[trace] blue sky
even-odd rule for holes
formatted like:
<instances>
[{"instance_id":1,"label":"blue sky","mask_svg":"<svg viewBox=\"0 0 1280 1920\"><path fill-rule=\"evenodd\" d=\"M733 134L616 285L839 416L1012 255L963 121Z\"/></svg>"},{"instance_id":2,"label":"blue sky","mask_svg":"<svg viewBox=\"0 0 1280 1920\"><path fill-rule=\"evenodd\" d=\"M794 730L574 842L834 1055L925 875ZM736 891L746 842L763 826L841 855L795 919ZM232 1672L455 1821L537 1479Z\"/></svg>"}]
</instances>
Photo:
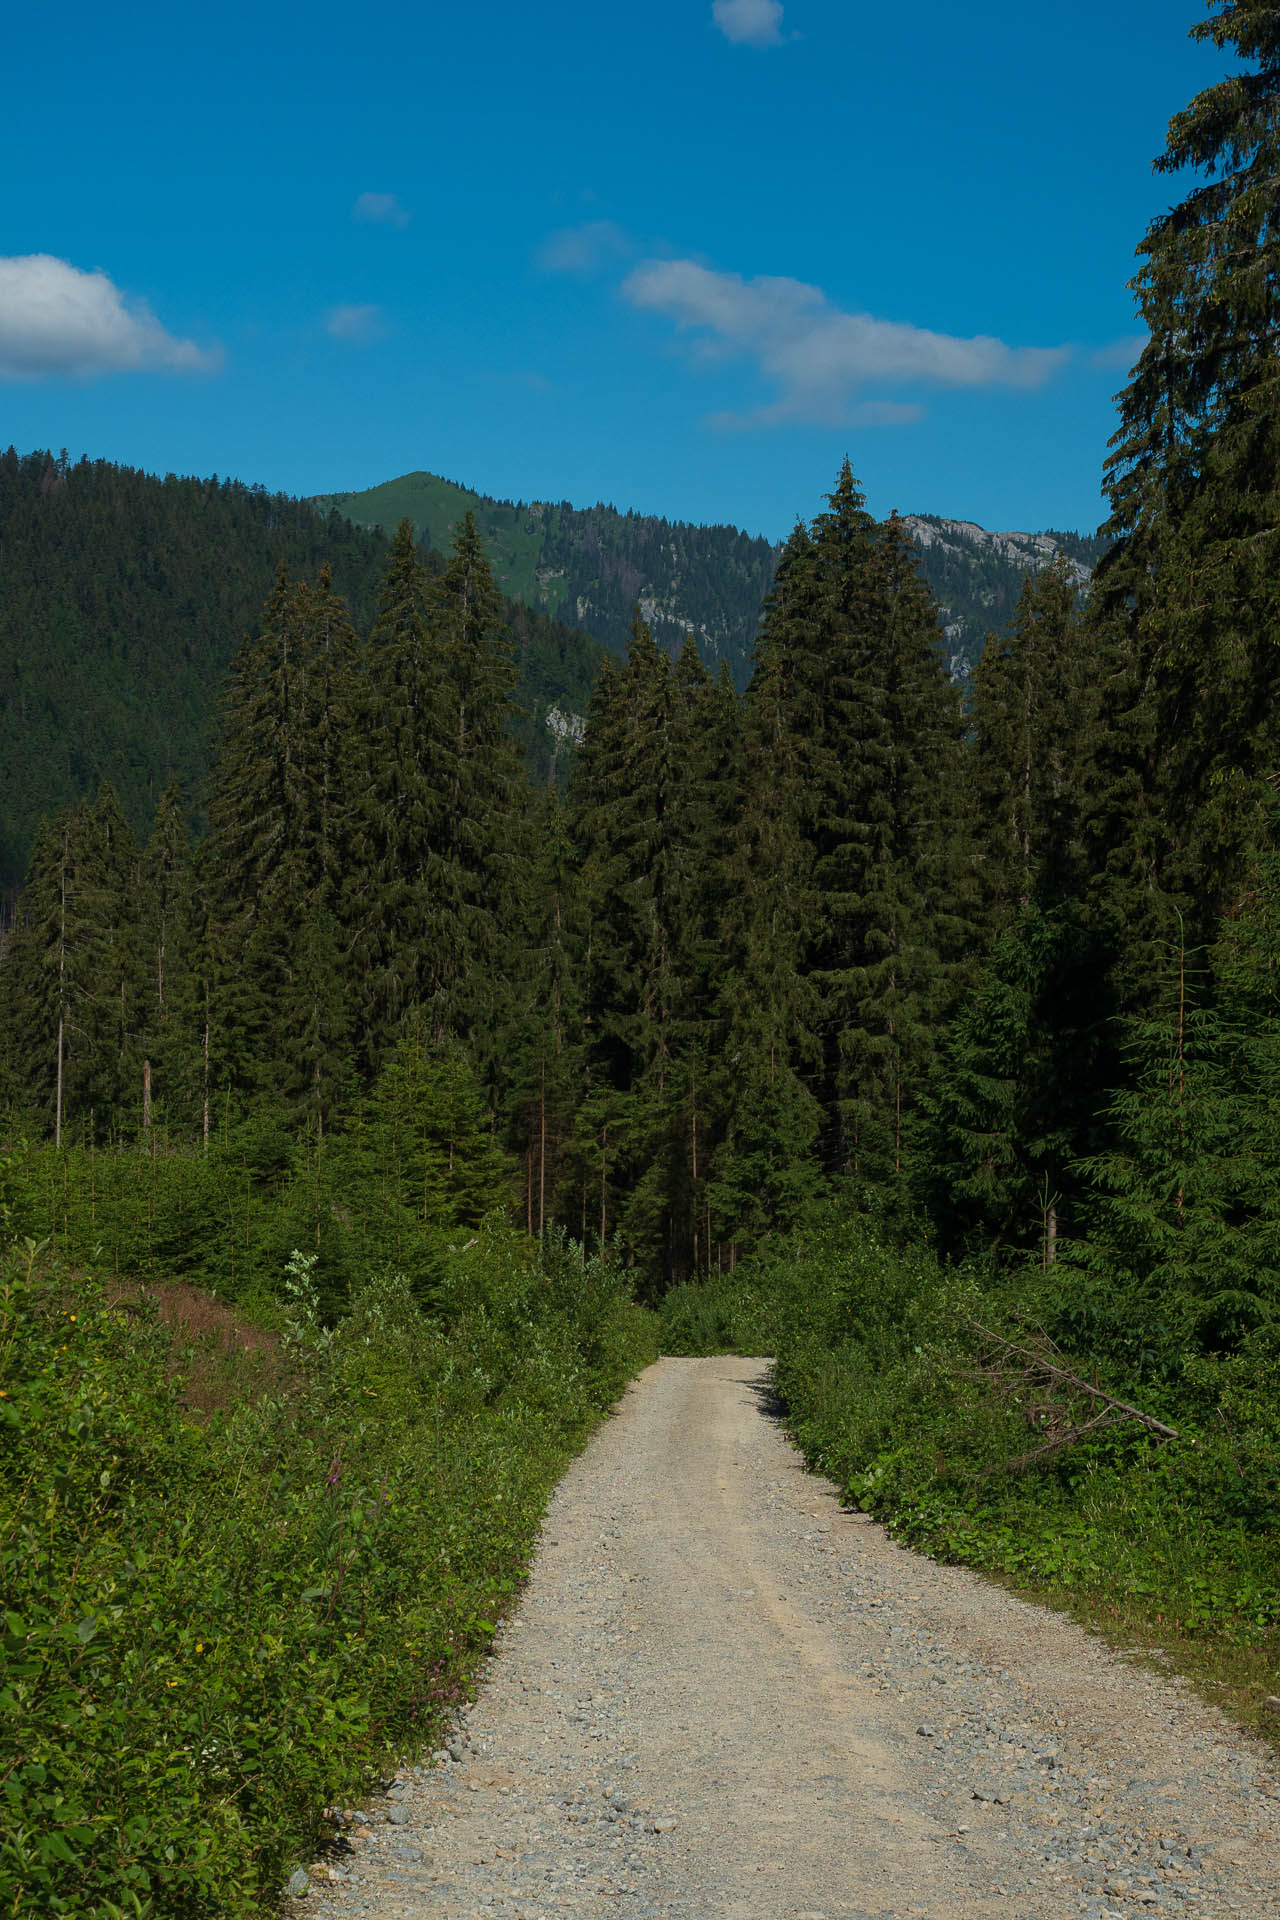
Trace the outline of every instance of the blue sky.
<instances>
[{"instance_id":1,"label":"blue sky","mask_svg":"<svg viewBox=\"0 0 1280 1920\"><path fill-rule=\"evenodd\" d=\"M301 493L356 488L423 467L501 496L597 501L778 535L816 510L846 449L876 511L933 511L1021 529L1097 524L1101 460L1136 329L1128 281L1143 228L1180 190L1150 172L1170 115L1221 72L1221 55L1186 41L1197 0L1084 0L1047 9L1006 0L884 8L853 0L571 0L382 10L132 4L117 14L73 3L12 14L6 28L8 87L0 143L0 440L181 472L217 472Z\"/></svg>"}]
</instances>

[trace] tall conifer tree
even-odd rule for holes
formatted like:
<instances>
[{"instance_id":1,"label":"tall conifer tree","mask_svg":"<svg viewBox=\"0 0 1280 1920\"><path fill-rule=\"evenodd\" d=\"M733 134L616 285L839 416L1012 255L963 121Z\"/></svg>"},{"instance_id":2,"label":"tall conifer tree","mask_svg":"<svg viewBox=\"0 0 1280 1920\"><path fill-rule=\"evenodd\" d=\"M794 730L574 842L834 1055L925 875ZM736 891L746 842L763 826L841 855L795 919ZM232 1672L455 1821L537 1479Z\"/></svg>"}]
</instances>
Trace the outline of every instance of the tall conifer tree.
<instances>
[{"instance_id":1,"label":"tall conifer tree","mask_svg":"<svg viewBox=\"0 0 1280 1920\"><path fill-rule=\"evenodd\" d=\"M1280 662L1272 639L1280 614L1280 264L1275 206L1280 170L1280 14L1264 0L1212 0L1210 17L1191 31L1237 57L1243 67L1196 97L1173 121L1156 171L1169 177L1190 171L1196 182L1184 199L1152 224L1139 250L1142 264L1134 285L1148 339L1120 400L1121 422L1108 466L1115 547L1100 570L1093 600L1104 639L1105 726L1100 736L1093 826L1101 864L1100 893L1121 935L1133 992L1139 999L1180 919L1192 944L1211 936L1218 915L1236 899L1251 851L1271 818L1263 786L1280 752Z\"/></svg>"}]
</instances>

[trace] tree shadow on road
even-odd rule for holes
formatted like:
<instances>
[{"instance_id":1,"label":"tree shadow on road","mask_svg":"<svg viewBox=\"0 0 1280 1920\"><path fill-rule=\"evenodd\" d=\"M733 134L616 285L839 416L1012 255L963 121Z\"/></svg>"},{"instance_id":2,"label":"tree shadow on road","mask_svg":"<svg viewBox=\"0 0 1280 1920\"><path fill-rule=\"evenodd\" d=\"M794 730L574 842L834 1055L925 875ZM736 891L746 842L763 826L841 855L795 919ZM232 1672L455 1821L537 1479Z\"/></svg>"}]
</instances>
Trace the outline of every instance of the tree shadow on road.
<instances>
[{"instance_id":1,"label":"tree shadow on road","mask_svg":"<svg viewBox=\"0 0 1280 1920\"><path fill-rule=\"evenodd\" d=\"M764 1376L744 1376L737 1382L745 1387L756 1400L762 1413L768 1418L780 1424L785 1422L787 1411L786 1403L779 1395L772 1372Z\"/></svg>"}]
</instances>

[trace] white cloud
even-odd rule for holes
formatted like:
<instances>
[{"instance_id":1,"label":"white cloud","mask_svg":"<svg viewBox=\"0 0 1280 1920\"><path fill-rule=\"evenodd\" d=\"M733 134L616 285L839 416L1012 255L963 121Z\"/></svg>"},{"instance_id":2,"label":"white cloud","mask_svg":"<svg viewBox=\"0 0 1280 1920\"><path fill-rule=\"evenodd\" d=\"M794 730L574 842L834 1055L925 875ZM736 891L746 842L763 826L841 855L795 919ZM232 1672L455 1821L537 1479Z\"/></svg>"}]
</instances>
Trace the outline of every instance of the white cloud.
<instances>
[{"instance_id":1,"label":"white cloud","mask_svg":"<svg viewBox=\"0 0 1280 1920\"><path fill-rule=\"evenodd\" d=\"M783 7L779 0L713 0L712 12L715 25L731 42L760 48L780 44Z\"/></svg>"},{"instance_id":2,"label":"white cloud","mask_svg":"<svg viewBox=\"0 0 1280 1920\"><path fill-rule=\"evenodd\" d=\"M169 334L142 300L124 295L103 271L85 272L51 255L0 257L0 378L90 377L113 373L146 370L183 373L210 372L221 364L220 349L207 350Z\"/></svg>"},{"instance_id":3,"label":"white cloud","mask_svg":"<svg viewBox=\"0 0 1280 1920\"><path fill-rule=\"evenodd\" d=\"M410 211L403 207L395 194L366 192L358 196L352 210L352 217L362 223L384 225L402 229L408 225L412 217Z\"/></svg>"},{"instance_id":4,"label":"white cloud","mask_svg":"<svg viewBox=\"0 0 1280 1920\"><path fill-rule=\"evenodd\" d=\"M331 337L344 342L368 343L381 337L385 332L380 307L374 304L348 304L334 307L326 313L324 324Z\"/></svg>"},{"instance_id":5,"label":"white cloud","mask_svg":"<svg viewBox=\"0 0 1280 1920\"><path fill-rule=\"evenodd\" d=\"M866 386L933 384L951 388L996 385L1033 389L1048 380L1068 356L1068 349L1014 348L991 336L963 338L833 307L819 288L786 277L751 278L712 270L693 260L644 260L623 282L622 293L632 306L666 315L682 331L693 332L693 357L704 362L738 358L750 360L778 391L773 402L744 416L717 416L717 425L767 426L799 421L857 423L855 403ZM918 417L918 408L874 401L874 414L862 413L862 424L888 424Z\"/></svg>"},{"instance_id":6,"label":"white cloud","mask_svg":"<svg viewBox=\"0 0 1280 1920\"><path fill-rule=\"evenodd\" d=\"M546 271L572 274L584 278L593 276L628 256L634 257L636 248L624 230L608 219L559 230L548 237L539 252L538 263Z\"/></svg>"}]
</instances>

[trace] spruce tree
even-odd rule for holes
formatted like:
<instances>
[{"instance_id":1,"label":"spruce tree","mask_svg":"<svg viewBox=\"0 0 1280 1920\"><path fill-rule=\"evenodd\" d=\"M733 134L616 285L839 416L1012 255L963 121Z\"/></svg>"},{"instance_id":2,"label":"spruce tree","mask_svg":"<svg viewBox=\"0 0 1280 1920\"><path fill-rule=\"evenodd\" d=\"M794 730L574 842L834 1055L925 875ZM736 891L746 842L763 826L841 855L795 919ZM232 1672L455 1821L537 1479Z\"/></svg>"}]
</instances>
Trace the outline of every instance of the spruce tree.
<instances>
[{"instance_id":1,"label":"spruce tree","mask_svg":"<svg viewBox=\"0 0 1280 1920\"><path fill-rule=\"evenodd\" d=\"M37 832L14 925L7 943L3 973L3 1017L12 1096L24 1124L28 1119L60 1145L71 1109L82 1036L81 1008L91 975L87 945L81 933L80 879L88 811L83 805L66 810L54 821L42 821Z\"/></svg>"},{"instance_id":2,"label":"spruce tree","mask_svg":"<svg viewBox=\"0 0 1280 1920\"><path fill-rule=\"evenodd\" d=\"M1190 172L1195 183L1182 201L1153 222L1139 250L1142 264L1134 285L1148 340L1120 400L1121 422L1108 466L1114 548L1099 572L1094 598L1103 643L1104 726L1097 758L1093 828L1099 851L1099 898L1119 931L1136 1000L1180 919L1192 944L1211 938L1218 916L1237 900L1243 874L1269 815L1264 787L1280 747L1280 666L1272 639L1280 612L1280 370L1280 283L1274 203L1280 169L1280 15L1262 0L1212 0L1212 17L1192 29L1244 63L1173 118L1156 170L1167 177Z\"/></svg>"},{"instance_id":3,"label":"spruce tree","mask_svg":"<svg viewBox=\"0 0 1280 1920\"><path fill-rule=\"evenodd\" d=\"M369 648L364 727L368 770L364 801L361 861L364 883L356 919L366 1064L376 1063L411 1008L430 1003L438 994L442 951L459 930L445 920L438 878L450 834L448 772L452 762L446 658L441 633L442 618L432 582L416 549L412 522L403 520L393 539Z\"/></svg>"},{"instance_id":4,"label":"spruce tree","mask_svg":"<svg viewBox=\"0 0 1280 1920\"><path fill-rule=\"evenodd\" d=\"M211 835L203 863L210 887L218 970L213 986L221 1073L243 1092L279 1096L283 1087L317 1119L331 1110L346 1070L316 1074L316 1033L326 1032L325 1050L350 1028L353 878L358 875L363 778L357 721L359 642L326 570L314 589L289 582L282 569L256 638L248 639L233 661L211 804ZM313 961L317 940L328 944L334 970L322 982Z\"/></svg>"},{"instance_id":5,"label":"spruce tree","mask_svg":"<svg viewBox=\"0 0 1280 1920\"><path fill-rule=\"evenodd\" d=\"M815 1186L814 1146L822 1114L813 1090L820 1058L816 998L803 967L808 931L816 917L811 822L813 772L824 715L823 686L816 647L819 597L814 543L806 527L799 525L784 550L765 612L743 718L742 795L730 858L720 1010L724 1129L713 1163L714 1202L730 1242L749 1244L771 1226L789 1224L797 1205Z\"/></svg>"},{"instance_id":6,"label":"spruce tree","mask_svg":"<svg viewBox=\"0 0 1280 1920\"><path fill-rule=\"evenodd\" d=\"M805 964L817 1000L822 1059L818 1096L824 1109L823 1156L827 1168L874 1181L898 1181L903 1174L907 1124L932 1064L935 1032L956 990L955 970L969 933L967 801L959 778L962 725L958 697L947 681L937 642L937 609L917 570L913 545L896 516L880 531L869 518L847 461L813 535L819 594L815 636L825 695L805 809L812 840L816 918Z\"/></svg>"},{"instance_id":7,"label":"spruce tree","mask_svg":"<svg viewBox=\"0 0 1280 1920\"><path fill-rule=\"evenodd\" d=\"M202 908L196 893L194 866L184 821L181 793L176 778L171 780L158 806L152 831L141 857L139 893L139 940L142 971L140 1038L144 1077L143 1131L160 1126L177 1138L195 1138L203 1132L205 1083L204 1064L204 982L207 972Z\"/></svg>"},{"instance_id":8,"label":"spruce tree","mask_svg":"<svg viewBox=\"0 0 1280 1920\"><path fill-rule=\"evenodd\" d=\"M979 873L985 918L994 938L1033 902L1048 911L1077 890L1082 880L1081 819L1081 760L1092 731L1093 682L1089 670L1089 630L1076 608L1077 587L1067 562L1060 555L1042 574L1026 577L1008 636L989 636L976 673L970 719L970 752L980 846Z\"/></svg>"},{"instance_id":9,"label":"spruce tree","mask_svg":"<svg viewBox=\"0 0 1280 1920\"><path fill-rule=\"evenodd\" d=\"M141 993L136 914L137 850L112 791L104 787L95 803L80 803L40 827L3 969L6 1028L18 1103L59 1144L74 1138L105 1139L134 1127L141 1113L141 1078L134 1073Z\"/></svg>"},{"instance_id":10,"label":"spruce tree","mask_svg":"<svg viewBox=\"0 0 1280 1920\"><path fill-rule=\"evenodd\" d=\"M436 1033L477 1034L482 1024L492 1031L499 1023L515 967L507 937L516 910L519 865L527 856L525 832L526 787L510 725L516 674L510 637L503 620L502 602L473 515L468 511L459 526L436 592L442 666L442 780L444 803L440 844L431 850L427 879L437 913L429 1004Z\"/></svg>"},{"instance_id":11,"label":"spruce tree","mask_svg":"<svg viewBox=\"0 0 1280 1920\"><path fill-rule=\"evenodd\" d=\"M922 1123L915 1143L915 1182L946 1251L1032 1250L1046 1267L1054 1262L1059 1238L1079 1230L1080 1158L1099 1150L1103 1129L1098 1120L1114 1065L1110 1028L1113 1011L1095 937L1077 908L1070 904L1047 911L1033 903L1023 908L1000 936L944 1036L939 1063L922 1103Z\"/></svg>"}]
</instances>

